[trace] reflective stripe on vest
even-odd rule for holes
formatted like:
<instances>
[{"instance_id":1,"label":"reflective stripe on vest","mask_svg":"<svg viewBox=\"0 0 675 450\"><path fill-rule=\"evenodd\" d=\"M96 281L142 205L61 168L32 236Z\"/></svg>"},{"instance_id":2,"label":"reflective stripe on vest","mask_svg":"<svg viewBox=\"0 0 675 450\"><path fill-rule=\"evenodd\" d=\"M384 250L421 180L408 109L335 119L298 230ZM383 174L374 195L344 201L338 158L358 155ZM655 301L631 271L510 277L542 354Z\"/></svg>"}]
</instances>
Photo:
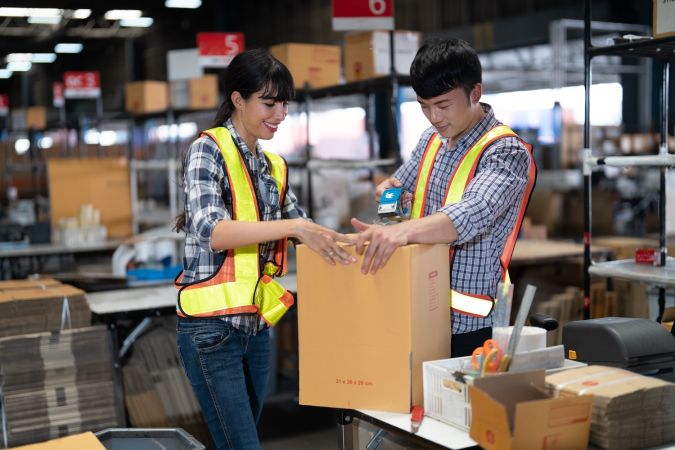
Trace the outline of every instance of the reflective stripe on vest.
<instances>
[{"instance_id":1,"label":"reflective stripe on vest","mask_svg":"<svg viewBox=\"0 0 675 450\"><path fill-rule=\"evenodd\" d=\"M223 262L213 275L205 279L190 283L182 283L182 272L177 278L175 284L179 288L177 307L179 315L190 317L216 317L230 314L258 312L269 325L275 325L293 303L293 297L279 284L270 277L283 274L286 270L286 256L287 240L277 241L274 261L265 263L262 275L260 271L259 246L254 244L228 250ZM223 156L232 197L233 220L255 222L260 220L258 206L254 188L244 161L228 130L223 127L218 127L203 132L216 142ZM282 208L287 184L287 165L281 156L265 152L271 164L271 174L278 186L280 207Z\"/></svg>"},{"instance_id":2,"label":"reflective stripe on vest","mask_svg":"<svg viewBox=\"0 0 675 450\"><path fill-rule=\"evenodd\" d=\"M444 205L459 202L473 177L483 153L495 140L510 136L518 138L527 148L530 161L528 180L520 205L516 222L507 239L500 258L500 264L505 282L509 285L510 281L507 269L514 249L517 237L534 184L536 177L536 168L532 154L532 147L517 136L508 126L501 125L491 129L476 142L463 157L451 177L446 193ZM429 141L421 160L411 213L411 219L423 217L427 199L428 185L436 158L443 143L436 132ZM454 311L467 315L481 317L487 317L491 312L494 306L495 299L485 296L475 294L463 293L450 289L450 306ZM454 247L450 249L449 256L452 265Z\"/></svg>"}]
</instances>

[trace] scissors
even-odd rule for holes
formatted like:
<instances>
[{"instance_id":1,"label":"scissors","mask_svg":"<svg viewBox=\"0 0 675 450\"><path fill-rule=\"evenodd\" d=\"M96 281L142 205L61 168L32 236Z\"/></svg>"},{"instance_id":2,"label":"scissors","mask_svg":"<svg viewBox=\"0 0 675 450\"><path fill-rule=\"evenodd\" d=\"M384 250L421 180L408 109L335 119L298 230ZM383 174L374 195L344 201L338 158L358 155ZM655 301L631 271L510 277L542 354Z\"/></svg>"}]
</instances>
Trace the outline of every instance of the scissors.
<instances>
[{"instance_id":1,"label":"scissors","mask_svg":"<svg viewBox=\"0 0 675 450\"><path fill-rule=\"evenodd\" d=\"M472 354L471 364L479 372L481 376L488 372L495 372L499 371L501 361L504 355L497 342L492 339L489 339L484 342L483 346L476 348Z\"/></svg>"}]
</instances>

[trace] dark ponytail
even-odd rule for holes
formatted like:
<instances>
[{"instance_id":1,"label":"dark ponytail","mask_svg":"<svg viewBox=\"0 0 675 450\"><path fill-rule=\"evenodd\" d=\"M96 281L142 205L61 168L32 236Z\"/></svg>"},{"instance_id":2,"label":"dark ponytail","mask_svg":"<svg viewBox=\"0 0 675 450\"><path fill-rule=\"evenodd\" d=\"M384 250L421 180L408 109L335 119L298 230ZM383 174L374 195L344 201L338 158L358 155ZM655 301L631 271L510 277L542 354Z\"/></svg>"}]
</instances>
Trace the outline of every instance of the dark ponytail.
<instances>
[{"instance_id":1,"label":"dark ponytail","mask_svg":"<svg viewBox=\"0 0 675 450\"><path fill-rule=\"evenodd\" d=\"M217 112L212 127L222 126L232 115L235 109L231 99L232 93L238 92L246 101L256 92L262 91L261 98L285 102L292 100L295 95L294 83L290 71L278 60L265 49L253 49L244 51L235 57L225 71L224 80L224 99ZM174 230L178 232L185 231L186 218L184 212L176 217Z\"/></svg>"}]
</instances>

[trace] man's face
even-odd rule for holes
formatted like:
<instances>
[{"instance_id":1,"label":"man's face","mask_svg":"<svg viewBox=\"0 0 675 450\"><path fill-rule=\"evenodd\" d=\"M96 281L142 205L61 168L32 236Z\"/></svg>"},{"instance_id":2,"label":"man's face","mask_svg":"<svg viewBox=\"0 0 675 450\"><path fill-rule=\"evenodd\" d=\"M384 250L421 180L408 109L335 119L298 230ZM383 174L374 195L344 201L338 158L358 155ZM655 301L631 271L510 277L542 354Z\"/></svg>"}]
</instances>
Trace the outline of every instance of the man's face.
<instances>
[{"instance_id":1,"label":"man's face","mask_svg":"<svg viewBox=\"0 0 675 450\"><path fill-rule=\"evenodd\" d=\"M423 99L418 96L417 99L421 106L422 111L427 118L438 131L441 137L453 139L459 137L473 123L474 117L474 106L479 102L481 91L480 83L473 88L469 96L462 88L456 88L438 96L427 99Z\"/></svg>"}]
</instances>

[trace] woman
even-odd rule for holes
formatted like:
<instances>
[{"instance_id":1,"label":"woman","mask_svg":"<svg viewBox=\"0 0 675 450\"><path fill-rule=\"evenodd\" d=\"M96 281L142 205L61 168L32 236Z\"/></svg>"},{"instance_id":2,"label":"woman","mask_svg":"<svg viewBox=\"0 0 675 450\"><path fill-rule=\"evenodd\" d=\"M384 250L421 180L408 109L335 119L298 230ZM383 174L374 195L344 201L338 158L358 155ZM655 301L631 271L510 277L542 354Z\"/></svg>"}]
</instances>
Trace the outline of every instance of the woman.
<instances>
[{"instance_id":1,"label":"woman","mask_svg":"<svg viewBox=\"0 0 675 450\"><path fill-rule=\"evenodd\" d=\"M270 343L268 327L276 323L293 302L292 297L272 277L284 274L287 238L297 239L322 256L330 264L355 262L355 258L339 247L337 241L352 242L348 237L308 221L287 183L287 167L282 157L261 150L257 140L272 138L287 114L288 102L295 94L292 77L287 68L265 50L249 50L235 57L225 73L225 100L218 111L214 126L191 144L184 161L185 213L177 219L177 229L186 231L184 270L175 283L179 290L177 308L177 341L183 365L201 407L217 449L260 449L256 426L264 402L270 367Z\"/></svg>"}]
</instances>

